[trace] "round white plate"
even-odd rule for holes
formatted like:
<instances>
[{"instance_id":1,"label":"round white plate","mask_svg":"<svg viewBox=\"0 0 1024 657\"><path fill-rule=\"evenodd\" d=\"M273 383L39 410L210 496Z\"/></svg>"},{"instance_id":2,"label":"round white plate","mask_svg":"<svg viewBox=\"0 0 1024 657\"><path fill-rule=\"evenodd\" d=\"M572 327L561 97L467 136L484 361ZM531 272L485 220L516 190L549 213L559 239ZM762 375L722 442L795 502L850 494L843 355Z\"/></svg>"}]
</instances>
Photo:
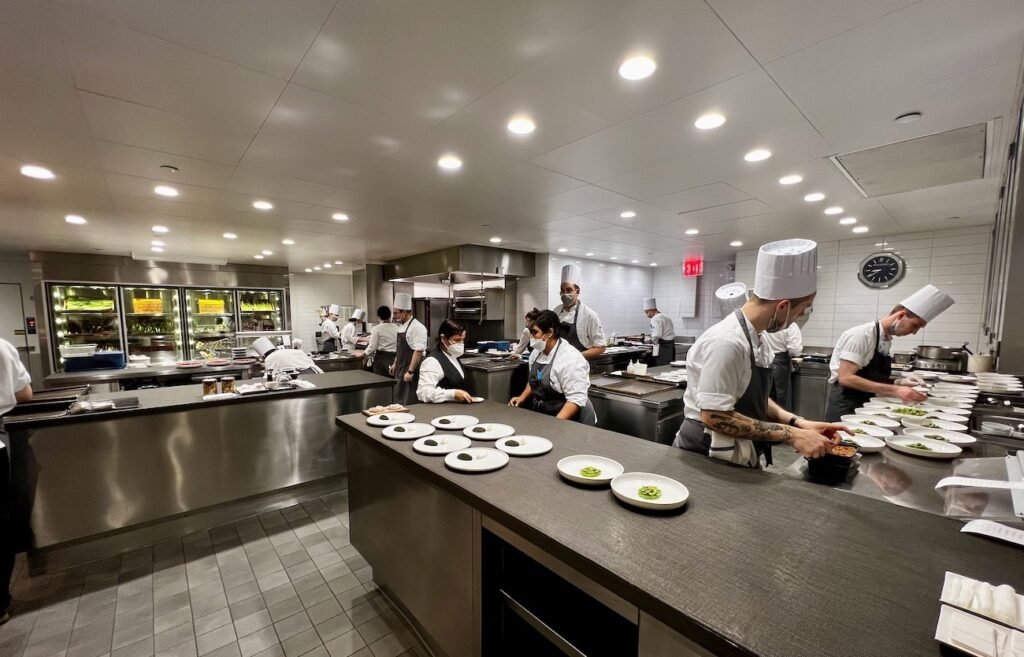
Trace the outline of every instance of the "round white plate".
<instances>
[{"instance_id":1,"label":"round white plate","mask_svg":"<svg viewBox=\"0 0 1024 657\"><path fill-rule=\"evenodd\" d=\"M385 413L380 415L370 416L367 419L367 423L373 426L379 427L383 427L414 422L415 416L410 413L398 412L400 413Z\"/></svg>"},{"instance_id":2,"label":"round white plate","mask_svg":"<svg viewBox=\"0 0 1024 657\"><path fill-rule=\"evenodd\" d=\"M641 508L665 510L675 509L684 505L690 496L687 487L675 480L658 474L637 472L620 474L611 481L612 491L617 498L627 504ZM640 497L637 491L644 486L656 486L661 492L661 497L652 500Z\"/></svg>"},{"instance_id":3,"label":"round white plate","mask_svg":"<svg viewBox=\"0 0 1024 657\"><path fill-rule=\"evenodd\" d=\"M841 417L841 422L846 423L870 426L875 426L888 429L894 429L901 426L899 421L875 415L869 415L855 414L853 415L845 415Z\"/></svg>"},{"instance_id":4,"label":"round white plate","mask_svg":"<svg viewBox=\"0 0 1024 657\"><path fill-rule=\"evenodd\" d=\"M911 423L908 427L914 429L921 428L936 429L950 431L966 432L968 429L967 425L965 424L934 419L926 419L917 423Z\"/></svg>"},{"instance_id":5,"label":"round white plate","mask_svg":"<svg viewBox=\"0 0 1024 657\"><path fill-rule=\"evenodd\" d=\"M868 426L851 423L847 423L851 429L858 429L864 432L864 434L853 434L856 435L865 435L880 439L882 439L894 435L894 431L884 428L873 426Z\"/></svg>"},{"instance_id":6,"label":"round white plate","mask_svg":"<svg viewBox=\"0 0 1024 657\"><path fill-rule=\"evenodd\" d=\"M896 406L905 405L905 402L904 402L898 398L892 397L881 397L877 396L873 397L869 400L869 403L874 403L883 404L891 406Z\"/></svg>"},{"instance_id":7,"label":"round white plate","mask_svg":"<svg viewBox=\"0 0 1024 657\"><path fill-rule=\"evenodd\" d=\"M445 457L445 464L455 470L467 472L486 472L499 469L509 463L509 455L493 448L471 447L449 453ZM465 454L471 456L471 460L463 460L458 457Z\"/></svg>"},{"instance_id":8,"label":"round white plate","mask_svg":"<svg viewBox=\"0 0 1024 657\"><path fill-rule=\"evenodd\" d=\"M561 475L565 478L576 483L594 486L607 484L614 478L624 472L623 466L616 461L602 456L590 455L572 455L559 460L556 467ZM584 477L579 472L586 467L594 467L600 470L600 474L595 477Z\"/></svg>"},{"instance_id":9,"label":"round white plate","mask_svg":"<svg viewBox=\"0 0 1024 657\"><path fill-rule=\"evenodd\" d=\"M971 404L957 401L939 398L931 398L921 404L925 407L949 408L967 410L969 415Z\"/></svg>"},{"instance_id":10,"label":"round white plate","mask_svg":"<svg viewBox=\"0 0 1024 657\"><path fill-rule=\"evenodd\" d=\"M934 459L950 459L957 458L962 452L961 447L944 442L911 435L913 436L896 436L886 439L887 445L893 450L910 455ZM909 444L919 443L930 448L928 451L909 447Z\"/></svg>"},{"instance_id":11,"label":"round white plate","mask_svg":"<svg viewBox=\"0 0 1024 657\"><path fill-rule=\"evenodd\" d=\"M898 406L889 402L875 401L869 401L862 406L862 408L867 409L873 409L890 410Z\"/></svg>"},{"instance_id":12,"label":"round white plate","mask_svg":"<svg viewBox=\"0 0 1024 657\"><path fill-rule=\"evenodd\" d=\"M479 403L485 401L485 397L471 397L471 402L474 403Z\"/></svg>"},{"instance_id":13,"label":"round white plate","mask_svg":"<svg viewBox=\"0 0 1024 657\"><path fill-rule=\"evenodd\" d=\"M413 443L412 448L416 451L423 454L432 455L443 455L470 447L472 443L469 439L462 436L447 434L437 434L433 436L421 438ZM438 444L434 445L426 444L428 440Z\"/></svg>"},{"instance_id":14,"label":"round white plate","mask_svg":"<svg viewBox=\"0 0 1024 657\"><path fill-rule=\"evenodd\" d=\"M686 367L686 361L671 361L670 364L673 367Z\"/></svg>"},{"instance_id":15,"label":"round white plate","mask_svg":"<svg viewBox=\"0 0 1024 657\"><path fill-rule=\"evenodd\" d=\"M429 424L421 423L410 423L406 424L393 425L385 427L382 432L383 437L394 440L413 440L431 435L435 432L435 428Z\"/></svg>"},{"instance_id":16,"label":"round white plate","mask_svg":"<svg viewBox=\"0 0 1024 657\"><path fill-rule=\"evenodd\" d=\"M862 407L855 410L854 414L861 416L870 416L886 418L897 421L901 418L897 415L886 409Z\"/></svg>"},{"instance_id":17,"label":"round white plate","mask_svg":"<svg viewBox=\"0 0 1024 657\"><path fill-rule=\"evenodd\" d=\"M437 428L447 430L462 430L466 428L477 424L480 421L475 417L467 415L446 415L431 420L431 424Z\"/></svg>"},{"instance_id":18,"label":"round white plate","mask_svg":"<svg viewBox=\"0 0 1024 657\"><path fill-rule=\"evenodd\" d=\"M971 411L969 408L963 408L948 406L938 406L930 404L923 404L922 408L940 413L957 415L966 417L971 415Z\"/></svg>"},{"instance_id":19,"label":"round white plate","mask_svg":"<svg viewBox=\"0 0 1024 657\"><path fill-rule=\"evenodd\" d=\"M517 435L498 440L495 444L495 448L514 456L536 456L544 454L550 451L553 447L553 443L549 440L543 437L527 435ZM508 443L518 443L514 445Z\"/></svg>"},{"instance_id":20,"label":"round white plate","mask_svg":"<svg viewBox=\"0 0 1024 657\"><path fill-rule=\"evenodd\" d=\"M943 441L956 445L968 445L977 442L977 438L968 434L958 432L924 428L916 427L918 428L909 428L904 431L904 435L911 436L929 437L937 435L941 437Z\"/></svg>"},{"instance_id":21,"label":"round white plate","mask_svg":"<svg viewBox=\"0 0 1024 657\"><path fill-rule=\"evenodd\" d=\"M463 434L467 437L477 440L495 440L508 437L515 434L515 429L508 425L496 423L480 423L472 426L468 426L463 430Z\"/></svg>"},{"instance_id":22,"label":"round white plate","mask_svg":"<svg viewBox=\"0 0 1024 657\"><path fill-rule=\"evenodd\" d=\"M901 419L901 422L904 427L922 427L930 420L959 423L963 423L965 419L963 416L939 412L930 412L927 416L921 417L916 417L908 416Z\"/></svg>"},{"instance_id":23,"label":"round white plate","mask_svg":"<svg viewBox=\"0 0 1024 657\"><path fill-rule=\"evenodd\" d=\"M961 383L964 382L972 382L977 380L977 377L969 375L942 374L938 377L940 381Z\"/></svg>"},{"instance_id":24,"label":"round white plate","mask_svg":"<svg viewBox=\"0 0 1024 657\"><path fill-rule=\"evenodd\" d=\"M939 380L939 375L935 373L931 372L923 371L912 371L911 374L920 378L927 381L932 380Z\"/></svg>"},{"instance_id":25,"label":"round white plate","mask_svg":"<svg viewBox=\"0 0 1024 657\"><path fill-rule=\"evenodd\" d=\"M863 434L849 434L845 432L839 432L839 434L844 440L855 443L861 453L871 453L878 452L884 449L886 443L883 439Z\"/></svg>"}]
</instances>

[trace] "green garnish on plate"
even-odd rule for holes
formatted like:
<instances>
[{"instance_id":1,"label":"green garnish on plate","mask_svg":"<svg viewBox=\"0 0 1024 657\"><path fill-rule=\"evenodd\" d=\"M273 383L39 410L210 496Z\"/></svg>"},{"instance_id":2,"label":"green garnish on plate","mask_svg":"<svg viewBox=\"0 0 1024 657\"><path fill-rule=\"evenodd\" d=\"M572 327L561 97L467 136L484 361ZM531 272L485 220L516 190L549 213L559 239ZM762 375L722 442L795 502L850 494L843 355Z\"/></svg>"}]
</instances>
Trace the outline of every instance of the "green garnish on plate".
<instances>
[{"instance_id":1,"label":"green garnish on plate","mask_svg":"<svg viewBox=\"0 0 1024 657\"><path fill-rule=\"evenodd\" d=\"M940 435L925 435L924 437L935 440L943 441L944 442L948 442L948 440L942 436Z\"/></svg>"},{"instance_id":2,"label":"green garnish on plate","mask_svg":"<svg viewBox=\"0 0 1024 657\"><path fill-rule=\"evenodd\" d=\"M471 461L474 459L473 458L470 454L466 453L461 453L457 455L457 459L467 461Z\"/></svg>"},{"instance_id":3,"label":"green garnish on plate","mask_svg":"<svg viewBox=\"0 0 1024 657\"><path fill-rule=\"evenodd\" d=\"M649 485L640 487L638 491L638 494L642 499L653 500L660 498L663 492L656 486Z\"/></svg>"},{"instance_id":4,"label":"green garnish on plate","mask_svg":"<svg viewBox=\"0 0 1024 657\"><path fill-rule=\"evenodd\" d=\"M405 427L401 426L397 426L392 430L395 432L404 432L406 431Z\"/></svg>"},{"instance_id":5,"label":"green garnish on plate","mask_svg":"<svg viewBox=\"0 0 1024 657\"><path fill-rule=\"evenodd\" d=\"M922 409L907 407L897 407L892 410L892 412L903 415L919 417L927 416L928 412L926 410Z\"/></svg>"},{"instance_id":6,"label":"green garnish on plate","mask_svg":"<svg viewBox=\"0 0 1024 657\"><path fill-rule=\"evenodd\" d=\"M906 445L907 447L924 451L934 451L929 447L921 443L911 443Z\"/></svg>"},{"instance_id":7,"label":"green garnish on plate","mask_svg":"<svg viewBox=\"0 0 1024 657\"><path fill-rule=\"evenodd\" d=\"M852 428L852 432L856 434L867 434L867 432L862 429L858 428L854 428L853 430Z\"/></svg>"},{"instance_id":8,"label":"green garnish on plate","mask_svg":"<svg viewBox=\"0 0 1024 657\"><path fill-rule=\"evenodd\" d=\"M584 477L590 478L594 478L600 476L601 470L593 466L586 466L580 470L580 475Z\"/></svg>"},{"instance_id":9,"label":"green garnish on plate","mask_svg":"<svg viewBox=\"0 0 1024 657\"><path fill-rule=\"evenodd\" d=\"M488 431L488 427L480 425L482 426L473 427L472 432L477 433L484 433Z\"/></svg>"}]
</instances>

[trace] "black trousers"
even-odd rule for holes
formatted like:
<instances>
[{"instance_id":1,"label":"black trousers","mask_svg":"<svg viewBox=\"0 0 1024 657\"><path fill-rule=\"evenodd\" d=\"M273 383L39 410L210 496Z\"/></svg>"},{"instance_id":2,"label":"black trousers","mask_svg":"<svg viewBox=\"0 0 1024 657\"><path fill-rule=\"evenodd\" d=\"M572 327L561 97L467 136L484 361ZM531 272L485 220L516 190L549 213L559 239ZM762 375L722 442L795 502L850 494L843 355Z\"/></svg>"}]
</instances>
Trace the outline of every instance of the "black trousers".
<instances>
[{"instance_id":1,"label":"black trousers","mask_svg":"<svg viewBox=\"0 0 1024 657\"><path fill-rule=\"evenodd\" d=\"M391 378L393 376L388 371L395 360L395 352L376 351L373 357L372 372L379 375Z\"/></svg>"},{"instance_id":2,"label":"black trousers","mask_svg":"<svg viewBox=\"0 0 1024 657\"><path fill-rule=\"evenodd\" d=\"M8 437L0 424L0 442L8 447L0 447L0 615L8 608L11 602L9 589L15 561L15 556L11 480L10 450Z\"/></svg>"}]
</instances>

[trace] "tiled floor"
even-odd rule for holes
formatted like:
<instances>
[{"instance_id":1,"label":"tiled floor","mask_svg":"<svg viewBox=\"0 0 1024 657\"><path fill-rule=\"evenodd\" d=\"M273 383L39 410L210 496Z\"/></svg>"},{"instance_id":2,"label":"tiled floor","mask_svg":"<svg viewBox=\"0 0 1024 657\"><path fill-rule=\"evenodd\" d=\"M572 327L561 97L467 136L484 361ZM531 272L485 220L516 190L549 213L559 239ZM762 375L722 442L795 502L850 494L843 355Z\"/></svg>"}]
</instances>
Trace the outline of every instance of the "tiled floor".
<instances>
[{"instance_id":1,"label":"tiled floor","mask_svg":"<svg viewBox=\"0 0 1024 657\"><path fill-rule=\"evenodd\" d=\"M0 657L387 657L428 655L403 620L374 586L370 567L349 543L347 497L344 491L308 502L158 544L133 553L37 577L30 577L22 559L15 572L13 619L0 627Z\"/></svg>"}]
</instances>

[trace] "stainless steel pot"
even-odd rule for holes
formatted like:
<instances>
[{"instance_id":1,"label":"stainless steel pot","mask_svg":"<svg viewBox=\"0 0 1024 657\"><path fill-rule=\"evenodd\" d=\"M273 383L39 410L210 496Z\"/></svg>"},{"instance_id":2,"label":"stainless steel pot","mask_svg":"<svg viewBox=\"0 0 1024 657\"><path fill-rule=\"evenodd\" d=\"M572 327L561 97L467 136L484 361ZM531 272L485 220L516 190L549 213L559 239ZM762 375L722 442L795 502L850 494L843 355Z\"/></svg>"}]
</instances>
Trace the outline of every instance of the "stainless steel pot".
<instances>
[{"instance_id":1,"label":"stainless steel pot","mask_svg":"<svg viewBox=\"0 0 1024 657\"><path fill-rule=\"evenodd\" d=\"M921 345L916 348L916 353L918 358L933 360L948 360L959 359L961 356L961 349L955 348L927 345Z\"/></svg>"},{"instance_id":2,"label":"stainless steel pot","mask_svg":"<svg viewBox=\"0 0 1024 657\"><path fill-rule=\"evenodd\" d=\"M892 355L894 364L901 365L910 365L915 358L915 353L907 351L895 351Z\"/></svg>"}]
</instances>

